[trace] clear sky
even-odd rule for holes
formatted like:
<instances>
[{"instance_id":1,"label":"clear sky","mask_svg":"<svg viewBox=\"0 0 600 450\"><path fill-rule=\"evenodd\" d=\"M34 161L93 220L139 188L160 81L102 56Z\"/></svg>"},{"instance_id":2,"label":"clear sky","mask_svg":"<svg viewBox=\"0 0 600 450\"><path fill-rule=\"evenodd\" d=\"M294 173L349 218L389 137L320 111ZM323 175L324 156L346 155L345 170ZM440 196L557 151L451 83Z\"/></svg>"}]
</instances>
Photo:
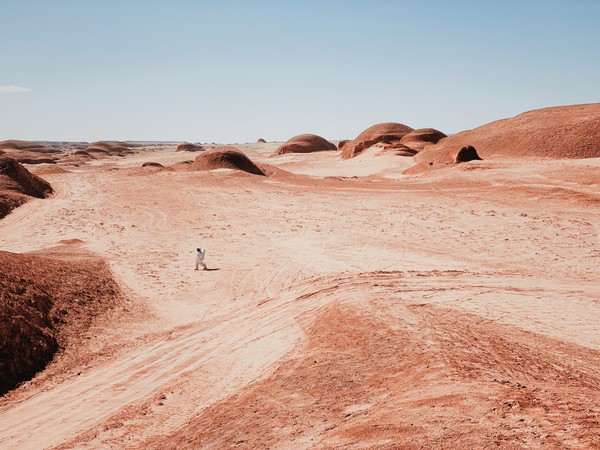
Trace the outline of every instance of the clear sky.
<instances>
[{"instance_id":1,"label":"clear sky","mask_svg":"<svg viewBox=\"0 0 600 450\"><path fill-rule=\"evenodd\" d=\"M300 133L315 133L332 140L352 138L372 124L387 121L401 122L415 128L430 127L453 133L541 107L600 101L600 0L493 0L423 0L419 1L349 0L255 1L51 0L0 0L0 139L51 140L183 140L205 142L253 142L260 138L282 141Z\"/></svg>"}]
</instances>

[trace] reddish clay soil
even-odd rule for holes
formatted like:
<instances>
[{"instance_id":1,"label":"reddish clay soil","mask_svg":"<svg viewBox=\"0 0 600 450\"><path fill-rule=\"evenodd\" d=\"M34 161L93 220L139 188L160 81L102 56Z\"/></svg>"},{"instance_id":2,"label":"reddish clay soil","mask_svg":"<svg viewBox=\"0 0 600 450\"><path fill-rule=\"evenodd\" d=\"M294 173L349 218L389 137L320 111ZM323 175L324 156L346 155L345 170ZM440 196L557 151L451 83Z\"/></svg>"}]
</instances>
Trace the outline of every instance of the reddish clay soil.
<instances>
[{"instance_id":1,"label":"reddish clay soil","mask_svg":"<svg viewBox=\"0 0 600 450\"><path fill-rule=\"evenodd\" d=\"M314 152L336 150L338 146L317 135L311 134L303 134L291 138L278 148L274 154L279 155L289 153L310 153Z\"/></svg>"},{"instance_id":2,"label":"reddish clay soil","mask_svg":"<svg viewBox=\"0 0 600 450\"><path fill-rule=\"evenodd\" d=\"M191 448L364 449L399 448L600 449L600 171L600 158L498 158L491 156L413 175L402 174L416 162L383 150L379 144L345 160L335 151L272 156L279 143L240 144L238 151L261 170L270 162L275 176L255 176L205 159L201 170L190 170L189 154L177 152L174 145L104 159L44 176L56 191L49 199L33 198L0 220L0 245L5 259L16 261L9 272L12 308L47 310L42 295L86 300L61 307L72 317L91 320L70 332L50 363L37 376L0 397L0 449ZM194 271L196 247L205 247L208 271ZM112 276L115 295L102 296ZM16 316L5 306L5 322ZM148 161L165 166L141 168Z\"/></svg>"}]
</instances>

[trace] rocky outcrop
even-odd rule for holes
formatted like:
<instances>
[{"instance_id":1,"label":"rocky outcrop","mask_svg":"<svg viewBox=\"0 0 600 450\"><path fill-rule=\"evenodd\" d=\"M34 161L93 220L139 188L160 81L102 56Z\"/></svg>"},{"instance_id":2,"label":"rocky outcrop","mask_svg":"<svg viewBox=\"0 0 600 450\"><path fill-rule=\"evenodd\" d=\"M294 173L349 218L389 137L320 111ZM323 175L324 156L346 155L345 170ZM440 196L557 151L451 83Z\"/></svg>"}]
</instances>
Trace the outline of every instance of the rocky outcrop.
<instances>
[{"instance_id":1,"label":"rocky outcrop","mask_svg":"<svg viewBox=\"0 0 600 450\"><path fill-rule=\"evenodd\" d=\"M238 149L234 147L225 146L214 148L203 153L196 158L193 163L188 165L188 170L197 171L202 171L226 168L246 172L251 174L265 176L265 172L253 162L242 152Z\"/></svg>"},{"instance_id":2,"label":"rocky outcrop","mask_svg":"<svg viewBox=\"0 0 600 450\"><path fill-rule=\"evenodd\" d=\"M435 147L431 147L432 152L442 152L448 149L454 149L470 145L476 147L479 154L483 159L499 158L541 157L546 158L591 158L600 157L600 103L593 104L553 107L530 111L511 118L495 121L471 130L465 131L441 140Z\"/></svg>"},{"instance_id":3,"label":"rocky outcrop","mask_svg":"<svg viewBox=\"0 0 600 450\"><path fill-rule=\"evenodd\" d=\"M185 142L178 145L176 151L179 152L183 151L188 152L195 152L204 151L205 147L199 144Z\"/></svg>"},{"instance_id":4,"label":"rocky outcrop","mask_svg":"<svg viewBox=\"0 0 600 450\"><path fill-rule=\"evenodd\" d=\"M18 162L14 159L2 156L0 159L0 218L2 218L15 208L26 202L31 197L44 198L53 192L52 188L48 182L33 174Z\"/></svg>"},{"instance_id":5,"label":"rocky outcrop","mask_svg":"<svg viewBox=\"0 0 600 450\"><path fill-rule=\"evenodd\" d=\"M276 150L275 155L279 155L289 153L309 153L322 151L335 150L337 149L336 145L317 135L311 134L303 134L293 137L287 141Z\"/></svg>"},{"instance_id":6,"label":"rocky outcrop","mask_svg":"<svg viewBox=\"0 0 600 450\"><path fill-rule=\"evenodd\" d=\"M356 156L366 149L378 143L390 144L401 143L402 138L414 130L409 126L393 122L387 122L374 125L368 128L358 135L354 140L347 142L340 146L341 154L342 158L351 158Z\"/></svg>"}]
</instances>

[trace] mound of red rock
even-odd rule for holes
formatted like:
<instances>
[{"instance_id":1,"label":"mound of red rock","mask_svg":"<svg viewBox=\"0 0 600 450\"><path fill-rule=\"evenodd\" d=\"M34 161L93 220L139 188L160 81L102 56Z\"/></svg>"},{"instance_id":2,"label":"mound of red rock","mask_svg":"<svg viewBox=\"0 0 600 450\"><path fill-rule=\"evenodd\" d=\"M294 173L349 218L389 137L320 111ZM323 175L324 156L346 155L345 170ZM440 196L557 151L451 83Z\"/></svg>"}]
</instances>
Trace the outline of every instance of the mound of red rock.
<instances>
[{"instance_id":1,"label":"mound of red rock","mask_svg":"<svg viewBox=\"0 0 600 450\"><path fill-rule=\"evenodd\" d=\"M431 128L423 128L421 129L417 129L407 134L401 139L401 143L405 144L407 146L416 150L420 150L429 145L435 144L439 141L448 136L441 131Z\"/></svg>"},{"instance_id":2,"label":"mound of red rock","mask_svg":"<svg viewBox=\"0 0 600 450\"><path fill-rule=\"evenodd\" d=\"M443 167L459 162L463 162L465 158L475 159L536 157L547 158L587 158L600 157L600 103L546 108L527 112L512 118L497 121L442 139L437 144L426 148L415 156L417 164L405 173L419 173L431 168ZM470 147L474 150L463 150Z\"/></svg>"},{"instance_id":3,"label":"mound of red rock","mask_svg":"<svg viewBox=\"0 0 600 450\"><path fill-rule=\"evenodd\" d=\"M402 138L414 130L410 127L399 123L388 122L374 125L365 130L361 133L352 141L345 141L338 147L341 151L342 158L351 158L356 156L366 149L371 147L378 143L389 144L401 143Z\"/></svg>"},{"instance_id":4,"label":"mound of red rock","mask_svg":"<svg viewBox=\"0 0 600 450\"><path fill-rule=\"evenodd\" d=\"M205 152L197 157L193 163L188 165L188 170L197 171L220 169L224 168L237 170L257 175L266 176L265 172L249 159L245 154L235 147L224 146L214 148Z\"/></svg>"},{"instance_id":5,"label":"mound of red rock","mask_svg":"<svg viewBox=\"0 0 600 450\"><path fill-rule=\"evenodd\" d=\"M14 159L3 156L0 159L0 218L4 217L13 209L24 203L31 197L44 198L53 192L52 188L48 182L28 171L27 169Z\"/></svg>"},{"instance_id":6,"label":"mound of red rock","mask_svg":"<svg viewBox=\"0 0 600 450\"><path fill-rule=\"evenodd\" d=\"M416 154L414 158L417 164L404 171L405 174L418 174L431 169L445 167L461 163L472 161L482 160L474 146L470 145L452 147L448 146L441 149L437 146L427 148Z\"/></svg>"},{"instance_id":7,"label":"mound of red rock","mask_svg":"<svg viewBox=\"0 0 600 450\"><path fill-rule=\"evenodd\" d=\"M185 142L178 145L176 151L181 152L179 151L194 152L203 151L206 149L202 146L203 145Z\"/></svg>"},{"instance_id":8,"label":"mound of red rock","mask_svg":"<svg viewBox=\"0 0 600 450\"><path fill-rule=\"evenodd\" d=\"M124 142L102 141L98 141L90 144L85 148L85 152L89 155L93 155L94 157L103 156L124 156L135 153L135 148L139 146L130 143Z\"/></svg>"},{"instance_id":9,"label":"mound of red rock","mask_svg":"<svg viewBox=\"0 0 600 450\"><path fill-rule=\"evenodd\" d=\"M102 260L88 256L84 258L63 257L49 253L45 256L17 254L0 251L0 337L0 395L29 379L44 368L58 350L66 347L89 327L93 317L115 306L121 299L119 288L112 278L109 268Z\"/></svg>"},{"instance_id":10,"label":"mound of red rock","mask_svg":"<svg viewBox=\"0 0 600 450\"><path fill-rule=\"evenodd\" d=\"M600 103L546 108L523 113L512 118L496 121L471 130L465 131L440 141L438 151L443 151L448 148L458 148L468 145L473 145L484 159L493 158L535 157L554 158L587 158L600 157Z\"/></svg>"},{"instance_id":11,"label":"mound of red rock","mask_svg":"<svg viewBox=\"0 0 600 450\"><path fill-rule=\"evenodd\" d=\"M303 134L291 138L276 150L275 155L279 155L289 153L309 153L321 151L335 150L337 149L336 145L317 135L311 134Z\"/></svg>"},{"instance_id":12,"label":"mound of red rock","mask_svg":"<svg viewBox=\"0 0 600 450\"><path fill-rule=\"evenodd\" d=\"M0 142L0 152L6 156L10 157L21 163L32 164L38 164L47 163L54 164L63 150L37 142L14 140L8 140Z\"/></svg>"},{"instance_id":13,"label":"mound of red rock","mask_svg":"<svg viewBox=\"0 0 600 450\"><path fill-rule=\"evenodd\" d=\"M0 150L3 150L5 152L12 150L19 150L28 152L32 152L46 154L50 154L59 153L62 151L60 149L50 146L45 145L37 142L13 140L0 141Z\"/></svg>"}]
</instances>

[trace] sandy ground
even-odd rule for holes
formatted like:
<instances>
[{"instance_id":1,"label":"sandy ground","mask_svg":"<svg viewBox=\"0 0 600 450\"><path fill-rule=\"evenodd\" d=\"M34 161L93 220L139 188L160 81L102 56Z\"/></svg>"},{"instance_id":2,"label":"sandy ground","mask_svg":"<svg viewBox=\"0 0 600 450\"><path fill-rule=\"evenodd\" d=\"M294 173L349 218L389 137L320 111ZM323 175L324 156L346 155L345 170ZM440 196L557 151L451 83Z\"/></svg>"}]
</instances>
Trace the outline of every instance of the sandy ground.
<instances>
[{"instance_id":1,"label":"sandy ground","mask_svg":"<svg viewBox=\"0 0 600 450\"><path fill-rule=\"evenodd\" d=\"M21 253L53 246L63 239L78 239L107 260L124 291L139 308L131 308L129 316L87 336L98 350L98 357L57 376L28 383L0 400L0 449L87 448L600 448L600 193L599 160L563 161L484 161L442 170L426 177L401 176L411 159L368 152L353 160L341 161L335 152L270 157L276 144L239 146L253 161L276 165L297 175L264 178L222 169L210 172L173 172L139 168L146 160L168 164L194 157L165 148L70 169L71 173L43 175L58 192L50 200L32 200L0 221L0 249ZM206 246L209 271L193 271L195 247Z\"/></svg>"}]
</instances>

